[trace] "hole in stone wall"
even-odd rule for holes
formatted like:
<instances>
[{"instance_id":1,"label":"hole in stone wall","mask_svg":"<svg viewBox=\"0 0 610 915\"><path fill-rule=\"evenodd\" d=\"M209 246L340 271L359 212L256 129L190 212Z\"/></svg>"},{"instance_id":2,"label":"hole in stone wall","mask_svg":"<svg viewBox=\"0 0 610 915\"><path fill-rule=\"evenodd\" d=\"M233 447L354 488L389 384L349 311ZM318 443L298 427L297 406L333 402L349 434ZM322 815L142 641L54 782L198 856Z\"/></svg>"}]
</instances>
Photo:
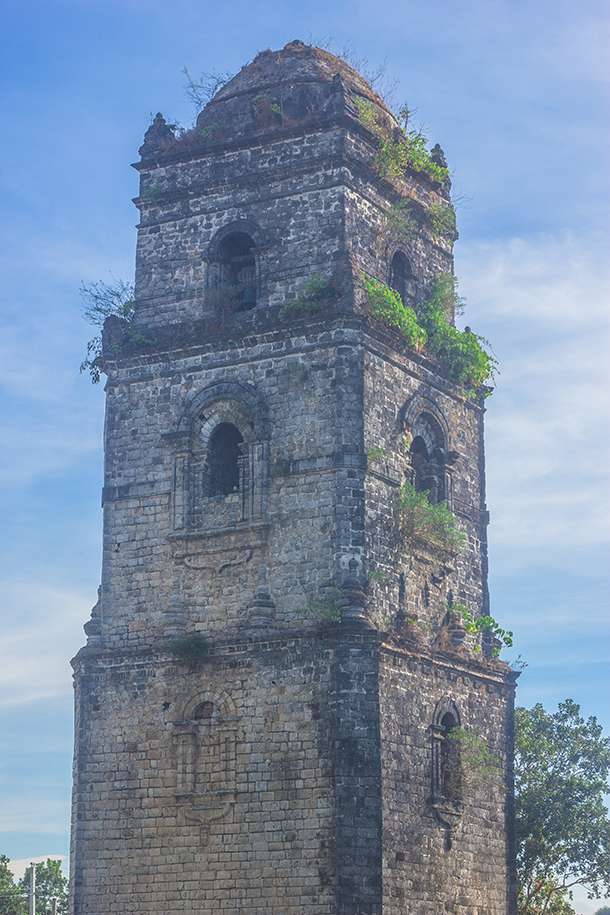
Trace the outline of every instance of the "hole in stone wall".
<instances>
[{"instance_id":1,"label":"hole in stone wall","mask_svg":"<svg viewBox=\"0 0 610 915\"><path fill-rule=\"evenodd\" d=\"M238 492L240 487L239 459L240 455L239 445L243 442L243 438L237 427L231 423L222 423L216 429L210 439L209 451L210 483L209 496L228 495L234 492Z\"/></svg>"},{"instance_id":2,"label":"hole in stone wall","mask_svg":"<svg viewBox=\"0 0 610 915\"><path fill-rule=\"evenodd\" d=\"M414 469L414 486L417 492L428 492L428 499L431 504L436 504L445 498L444 472L438 461L429 455L424 439L420 436L416 436L413 440L410 447L412 465Z\"/></svg>"},{"instance_id":3,"label":"hole in stone wall","mask_svg":"<svg viewBox=\"0 0 610 915\"><path fill-rule=\"evenodd\" d=\"M451 736L451 732L457 727L457 723L452 713L446 713L441 720L442 733L440 769L441 779L441 793L446 799L457 800L461 799L462 778L460 746L459 741L455 736Z\"/></svg>"},{"instance_id":4,"label":"hole in stone wall","mask_svg":"<svg viewBox=\"0 0 610 915\"><path fill-rule=\"evenodd\" d=\"M413 281L411 267L405 255L400 252L396 252L392 259L390 271L390 280L389 285L398 293L404 305L411 305L413 298Z\"/></svg>"},{"instance_id":5,"label":"hole in stone wall","mask_svg":"<svg viewBox=\"0 0 610 915\"><path fill-rule=\"evenodd\" d=\"M256 306L256 265L253 251L254 243L251 237L246 233L240 232L231 235L224 239L220 246L219 252L221 264L221 285L234 286L236 290L238 302L236 311L246 311Z\"/></svg>"}]
</instances>

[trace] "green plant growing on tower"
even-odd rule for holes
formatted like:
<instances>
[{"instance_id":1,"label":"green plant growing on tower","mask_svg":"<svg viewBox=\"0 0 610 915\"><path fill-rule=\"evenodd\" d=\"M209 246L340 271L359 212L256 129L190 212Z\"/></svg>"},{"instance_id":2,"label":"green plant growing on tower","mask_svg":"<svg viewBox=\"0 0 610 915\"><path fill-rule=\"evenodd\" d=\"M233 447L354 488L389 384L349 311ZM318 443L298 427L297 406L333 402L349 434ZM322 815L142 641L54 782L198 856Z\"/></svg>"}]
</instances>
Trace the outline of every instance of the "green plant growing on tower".
<instances>
[{"instance_id":1,"label":"green plant growing on tower","mask_svg":"<svg viewBox=\"0 0 610 915\"><path fill-rule=\"evenodd\" d=\"M280 310L280 318L291 316L307 316L332 305L338 297L338 291L331 282L329 278L320 273L316 273L307 280L298 296L294 299L285 303Z\"/></svg>"},{"instance_id":2,"label":"green plant growing on tower","mask_svg":"<svg viewBox=\"0 0 610 915\"><path fill-rule=\"evenodd\" d=\"M415 203L410 199L404 199L384 210L382 215L387 225L395 235L408 239L412 238L416 233L418 224L414 214L417 210Z\"/></svg>"},{"instance_id":3,"label":"green plant growing on tower","mask_svg":"<svg viewBox=\"0 0 610 915\"><path fill-rule=\"evenodd\" d=\"M214 71L202 73L199 79L193 79L186 66L182 70L187 79L187 83L183 88L186 96L196 108L197 114L211 100L224 85L232 79L234 74L228 72L222 72Z\"/></svg>"},{"instance_id":4,"label":"green plant growing on tower","mask_svg":"<svg viewBox=\"0 0 610 915\"><path fill-rule=\"evenodd\" d=\"M191 671L198 669L209 658L211 650L208 640L199 632L195 632L174 639L169 643L168 648L169 652L174 656L177 662L188 666Z\"/></svg>"},{"instance_id":5,"label":"green plant growing on tower","mask_svg":"<svg viewBox=\"0 0 610 915\"><path fill-rule=\"evenodd\" d=\"M257 117L260 127L267 128L275 124L283 125L283 107L281 101L271 97L266 93L262 93L255 96L252 100L252 104L256 112Z\"/></svg>"},{"instance_id":6,"label":"green plant growing on tower","mask_svg":"<svg viewBox=\"0 0 610 915\"><path fill-rule=\"evenodd\" d=\"M362 273L363 286L367 294L369 308L374 317L398 331L407 345L420 350L426 342L427 338L426 332L419 323L415 311L408 306L404 305L398 293L386 285Z\"/></svg>"},{"instance_id":7,"label":"green plant growing on tower","mask_svg":"<svg viewBox=\"0 0 610 915\"><path fill-rule=\"evenodd\" d=\"M473 333L468 329L460 332L450 321L447 316L463 310L463 300L457 295L457 279L450 275L441 275L433 281L428 299L421 308L419 317L420 323L427 333L428 339L427 347L445 367L449 379L464 388L471 397L489 381L494 381L498 364L491 352L491 344L483 337ZM487 390L485 397L492 392Z\"/></svg>"},{"instance_id":8,"label":"green plant growing on tower","mask_svg":"<svg viewBox=\"0 0 610 915\"><path fill-rule=\"evenodd\" d=\"M445 777L445 783L454 796L463 796L476 788L504 787L504 779L502 775L501 761L490 751L487 741L475 730L456 726L448 732L447 739L452 745L452 751L448 756Z\"/></svg>"},{"instance_id":9,"label":"green plant growing on tower","mask_svg":"<svg viewBox=\"0 0 610 915\"><path fill-rule=\"evenodd\" d=\"M157 181L150 187L144 190L141 195L142 199L146 199L153 200L157 198L162 194L163 190L161 183Z\"/></svg>"},{"instance_id":10,"label":"green plant growing on tower","mask_svg":"<svg viewBox=\"0 0 610 915\"><path fill-rule=\"evenodd\" d=\"M477 635L478 636L487 631L495 638L499 640L507 647L512 647L513 643L513 632L500 627L496 620L491 615L486 615L475 618L468 607L458 602L453 602L453 604L447 606L450 615L463 623L468 633ZM497 655L500 653L501 646L493 645L492 652ZM474 651L481 651L480 646L474 646Z\"/></svg>"},{"instance_id":11,"label":"green plant growing on tower","mask_svg":"<svg viewBox=\"0 0 610 915\"><path fill-rule=\"evenodd\" d=\"M456 236L457 227L455 211L451 205L436 202L431 204L426 212L426 217L428 226L432 235L435 240L443 239L451 242Z\"/></svg>"},{"instance_id":12,"label":"green plant growing on tower","mask_svg":"<svg viewBox=\"0 0 610 915\"><path fill-rule=\"evenodd\" d=\"M368 451L367 455L367 459L369 463L374 463L379 461L383 459L387 459L389 455L381 446L375 445Z\"/></svg>"},{"instance_id":13,"label":"green plant growing on tower","mask_svg":"<svg viewBox=\"0 0 610 915\"><path fill-rule=\"evenodd\" d=\"M449 379L461 387L469 397L488 396L492 391L484 388L485 383L495 380L498 362L490 352L491 346L487 340L469 330L459 331L447 317L463 311L463 299L457 294L457 279L451 275L439 275L432 283L428 299L414 308L403 305L401 298L395 290L363 273L363 283L371 313L389 327L396 329L404 339L405 344L419 350L424 346L443 366Z\"/></svg>"},{"instance_id":14,"label":"green plant growing on tower","mask_svg":"<svg viewBox=\"0 0 610 915\"><path fill-rule=\"evenodd\" d=\"M361 122L376 135L378 148L374 160L375 165L380 175L392 179L400 179L410 170L423 173L442 184L450 178L448 169L435 163L427 149L428 140L420 130L407 130L410 111L405 104L398 113L399 118L404 120L405 128L393 128L390 123L384 123L374 106L361 96L356 96L355 101Z\"/></svg>"},{"instance_id":15,"label":"green plant growing on tower","mask_svg":"<svg viewBox=\"0 0 610 915\"><path fill-rule=\"evenodd\" d=\"M135 316L134 285L116 278L111 285L101 281L87 285L82 284L79 291L84 303L83 310L83 318L91 325L102 327L108 317L119 317L130 340L141 345L153 345L154 341L136 331L134 322ZM87 343L87 354L80 366L80 372L89 371L93 385L99 383L103 369L102 337L99 333Z\"/></svg>"},{"instance_id":16,"label":"green plant growing on tower","mask_svg":"<svg viewBox=\"0 0 610 915\"><path fill-rule=\"evenodd\" d=\"M466 532L457 526L455 517L443 501L433 505L428 501L428 492L417 492L411 483L406 482L400 488L395 508L395 513L398 526L406 540L414 546L422 546L439 558L447 558L462 551L466 542Z\"/></svg>"},{"instance_id":17,"label":"green plant growing on tower","mask_svg":"<svg viewBox=\"0 0 610 915\"><path fill-rule=\"evenodd\" d=\"M319 597L309 597L304 605L297 608L296 613L305 617L316 620L322 623L333 623L340 622L341 618L338 602L341 596L341 590L335 587L330 589L323 595Z\"/></svg>"}]
</instances>

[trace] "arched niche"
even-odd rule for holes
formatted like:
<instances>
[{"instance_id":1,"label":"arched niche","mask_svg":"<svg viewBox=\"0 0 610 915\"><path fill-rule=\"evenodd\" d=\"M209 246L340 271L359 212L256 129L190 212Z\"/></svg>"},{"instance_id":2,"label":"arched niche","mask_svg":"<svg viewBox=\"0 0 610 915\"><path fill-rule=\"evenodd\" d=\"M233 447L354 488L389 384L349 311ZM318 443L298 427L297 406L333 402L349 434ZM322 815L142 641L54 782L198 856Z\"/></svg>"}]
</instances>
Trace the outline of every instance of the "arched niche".
<instances>
[{"instance_id":1,"label":"arched niche","mask_svg":"<svg viewBox=\"0 0 610 915\"><path fill-rule=\"evenodd\" d=\"M407 403L401 412L401 430L407 433L409 462L406 474L408 480L418 492L427 492L432 505L445 500L450 508L452 503L452 468L459 455L448 447L449 429L443 413L433 401L417 396Z\"/></svg>"},{"instance_id":2,"label":"arched niche","mask_svg":"<svg viewBox=\"0 0 610 915\"><path fill-rule=\"evenodd\" d=\"M265 243L263 235L256 225L247 220L237 220L220 229L213 238L208 249L208 286L220 294L219 300L224 301L223 295L232 302L232 310L236 312L252 310L260 301L261 291L261 275L260 252Z\"/></svg>"},{"instance_id":3,"label":"arched niche","mask_svg":"<svg viewBox=\"0 0 610 915\"><path fill-rule=\"evenodd\" d=\"M213 383L192 396L183 411L172 438L174 445L174 529L188 531L218 530L236 523L263 519L266 509L266 495L268 474L270 425L267 405L257 390L252 386L231 380L224 380Z\"/></svg>"},{"instance_id":4,"label":"arched niche","mask_svg":"<svg viewBox=\"0 0 610 915\"><path fill-rule=\"evenodd\" d=\"M236 748L239 725L239 719L233 701L224 690L206 690L191 697L184 707L182 719L173 723L174 744L176 749L177 795L197 798L209 805L223 806L223 797L235 790L236 776Z\"/></svg>"},{"instance_id":5,"label":"arched niche","mask_svg":"<svg viewBox=\"0 0 610 915\"><path fill-rule=\"evenodd\" d=\"M455 735L455 729L461 728L461 717L458 707L452 699L445 697L438 702L434 712L431 730L432 748L431 796L430 800L437 822L446 829L445 847L448 851L452 845L452 834L460 819L463 810L462 793L462 770L460 752L460 741Z\"/></svg>"}]
</instances>

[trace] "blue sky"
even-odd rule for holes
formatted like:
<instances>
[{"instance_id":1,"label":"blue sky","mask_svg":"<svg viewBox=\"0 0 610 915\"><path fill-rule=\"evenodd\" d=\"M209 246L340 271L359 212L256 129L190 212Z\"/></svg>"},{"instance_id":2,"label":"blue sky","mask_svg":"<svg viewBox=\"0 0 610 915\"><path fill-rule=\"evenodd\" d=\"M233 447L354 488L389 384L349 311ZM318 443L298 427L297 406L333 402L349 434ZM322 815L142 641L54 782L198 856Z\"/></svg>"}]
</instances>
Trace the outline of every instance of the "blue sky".
<instances>
[{"instance_id":1,"label":"blue sky","mask_svg":"<svg viewBox=\"0 0 610 915\"><path fill-rule=\"evenodd\" d=\"M350 44L375 67L387 58L388 76L399 83L395 99L417 109L432 144L442 143L461 203L455 268L468 306L464 320L492 341L501 365L498 389L487 405L487 456L492 612L515 635L516 650L529 664L520 680L519 703L550 708L569 696L610 729L608 706L607 451L608 177L607 15L602 0L466 0L290 3L129 0L14 0L4 3L3 83L2 366L2 642L6 658L1 669L2 807L0 850L14 859L66 854L69 820L72 703L69 659L84 642L82 627L94 602L100 571L103 392L77 373L91 330L80 318L79 284L133 274L137 181L132 163L153 112L188 125L195 114L182 91L182 71L237 70L261 49L282 47L288 40L333 38L338 46Z\"/></svg>"}]
</instances>

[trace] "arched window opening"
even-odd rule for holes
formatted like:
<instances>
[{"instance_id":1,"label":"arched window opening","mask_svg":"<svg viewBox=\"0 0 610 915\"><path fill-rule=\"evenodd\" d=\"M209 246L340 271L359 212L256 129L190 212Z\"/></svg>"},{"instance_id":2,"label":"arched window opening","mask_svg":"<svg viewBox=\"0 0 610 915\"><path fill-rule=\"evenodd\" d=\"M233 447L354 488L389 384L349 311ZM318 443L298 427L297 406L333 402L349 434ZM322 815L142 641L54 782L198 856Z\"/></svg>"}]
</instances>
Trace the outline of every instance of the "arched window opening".
<instances>
[{"instance_id":1,"label":"arched window opening","mask_svg":"<svg viewBox=\"0 0 610 915\"><path fill-rule=\"evenodd\" d=\"M396 252L392 259L390 271L390 287L396 291L405 305L411 305L413 300L412 279L412 274L410 265L405 255L400 252Z\"/></svg>"},{"instance_id":2,"label":"arched window opening","mask_svg":"<svg viewBox=\"0 0 610 915\"><path fill-rule=\"evenodd\" d=\"M256 304L256 265L254 253L254 241L247 233L240 232L230 235L222 241L219 251L221 266L221 284L236 287L237 311L244 311L253 308Z\"/></svg>"},{"instance_id":3,"label":"arched window opening","mask_svg":"<svg viewBox=\"0 0 610 915\"><path fill-rule=\"evenodd\" d=\"M424 438L418 435L414 437L410 447L412 465L414 472L414 487L417 492L427 492L429 504L436 504L445 498L444 474L442 465L435 455L430 456Z\"/></svg>"},{"instance_id":4,"label":"arched window opening","mask_svg":"<svg viewBox=\"0 0 610 915\"><path fill-rule=\"evenodd\" d=\"M457 723L452 713L446 713L441 720L442 735L440 753L440 781L441 793L444 798L451 800L460 800L462 793L462 778L460 745L459 740L455 733Z\"/></svg>"},{"instance_id":5,"label":"arched window opening","mask_svg":"<svg viewBox=\"0 0 610 915\"><path fill-rule=\"evenodd\" d=\"M237 427L231 423L222 423L216 429L210 438L209 453L209 464L210 476L209 495L213 496L220 495L226 496L240 490L240 470L239 466L240 448L243 438Z\"/></svg>"}]
</instances>

